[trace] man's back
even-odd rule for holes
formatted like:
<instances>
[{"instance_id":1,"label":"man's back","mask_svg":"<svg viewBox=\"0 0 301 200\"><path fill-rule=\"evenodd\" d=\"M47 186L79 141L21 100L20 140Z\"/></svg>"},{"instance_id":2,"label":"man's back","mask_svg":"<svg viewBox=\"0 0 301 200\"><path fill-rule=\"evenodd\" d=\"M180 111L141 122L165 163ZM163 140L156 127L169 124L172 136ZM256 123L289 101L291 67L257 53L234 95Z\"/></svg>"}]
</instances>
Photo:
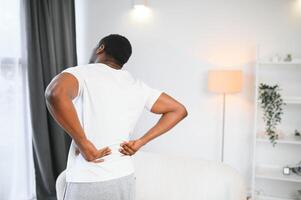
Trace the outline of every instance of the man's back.
<instances>
[{"instance_id":1,"label":"man's back","mask_svg":"<svg viewBox=\"0 0 301 200\"><path fill-rule=\"evenodd\" d=\"M129 156L125 156L119 152L120 143L129 140L129 136L133 130L138 119L144 108L150 110L152 106L161 94L161 92L149 87L141 81L134 79L128 71L124 70L117 70L103 64L97 63L69 68L63 71L74 75L78 81L78 95L73 101L78 114L79 119L87 137L95 146L98 149L108 146L113 152L109 155L103 157L104 162L94 163L86 161L81 154L77 155L75 152L76 146L73 141L70 149L67 168L67 182L93 182L113 179L133 173L134 169Z\"/></svg>"},{"instance_id":2,"label":"man's back","mask_svg":"<svg viewBox=\"0 0 301 200\"><path fill-rule=\"evenodd\" d=\"M135 79L126 71L121 69L129 59L132 53L132 47L128 39L118 34L111 34L101 39L93 51L91 60L94 64L69 68L54 78L46 89L45 94L48 110L57 122L73 139L69 153L66 173L67 185L65 192L64 199L69 200L81 200L85 199L94 200L135 200L135 176L134 169L130 156L134 155L140 148L168 131L187 116L186 108L179 102L167 94L151 88L142 82ZM129 140L129 135L132 131L144 107L152 112L161 116L156 124L140 137Z\"/></svg>"}]
</instances>

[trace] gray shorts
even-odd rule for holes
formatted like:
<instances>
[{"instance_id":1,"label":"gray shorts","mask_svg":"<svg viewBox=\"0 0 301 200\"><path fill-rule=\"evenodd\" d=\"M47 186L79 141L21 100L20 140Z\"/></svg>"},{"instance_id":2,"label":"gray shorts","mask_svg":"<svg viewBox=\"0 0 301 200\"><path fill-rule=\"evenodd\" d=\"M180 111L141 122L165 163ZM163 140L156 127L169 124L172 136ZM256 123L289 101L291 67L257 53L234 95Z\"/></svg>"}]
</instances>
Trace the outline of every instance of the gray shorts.
<instances>
[{"instance_id":1,"label":"gray shorts","mask_svg":"<svg viewBox=\"0 0 301 200\"><path fill-rule=\"evenodd\" d=\"M129 175L119 178L107 181L100 182L84 183L76 183L71 182L67 183L63 200L135 200L135 196L136 178L134 173Z\"/></svg>"}]
</instances>

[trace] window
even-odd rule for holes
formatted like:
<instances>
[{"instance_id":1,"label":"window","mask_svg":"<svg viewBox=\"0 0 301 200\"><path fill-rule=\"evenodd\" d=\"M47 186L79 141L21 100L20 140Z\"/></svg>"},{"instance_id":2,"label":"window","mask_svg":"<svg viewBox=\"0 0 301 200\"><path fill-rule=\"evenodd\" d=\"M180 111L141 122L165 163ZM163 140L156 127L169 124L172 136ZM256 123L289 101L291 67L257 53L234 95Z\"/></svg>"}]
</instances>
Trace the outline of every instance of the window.
<instances>
[{"instance_id":1,"label":"window","mask_svg":"<svg viewBox=\"0 0 301 200\"><path fill-rule=\"evenodd\" d=\"M20 0L10 0L8 1L1 1L0 14L0 101L0 133L1 137L0 150L0 195L1 199L9 200L24 199L33 199L35 195L34 169L33 162L30 116L28 94L28 88L26 72L26 68L21 61L21 27Z\"/></svg>"}]
</instances>

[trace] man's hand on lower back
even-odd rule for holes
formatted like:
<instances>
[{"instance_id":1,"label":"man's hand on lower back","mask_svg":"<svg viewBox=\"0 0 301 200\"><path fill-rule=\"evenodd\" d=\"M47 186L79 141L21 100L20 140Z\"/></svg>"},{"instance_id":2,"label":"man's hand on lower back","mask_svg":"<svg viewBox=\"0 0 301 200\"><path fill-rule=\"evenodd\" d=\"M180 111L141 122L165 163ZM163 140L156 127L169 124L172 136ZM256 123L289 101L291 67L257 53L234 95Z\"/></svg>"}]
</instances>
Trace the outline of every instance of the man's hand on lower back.
<instances>
[{"instance_id":1,"label":"man's hand on lower back","mask_svg":"<svg viewBox=\"0 0 301 200\"><path fill-rule=\"evenodd\" d=\"M121 143L120 145L122 148L118 150L122 153L122 154L130 156L133 155L144 145L142 141L138 139L139 140L129 140L131 141Z\"/></svg>"},{"instance_id":2,"label":"man's hand on lower back","mask_svg":"<svg viewBox=\"0 0 301 200\"><path fill-rule=\"evenodd\" d=\"M97 150L93 143L86 139L77 143L78 147L76 154L80 152L87 161L92 162L98 163L104 161L103 159L99 159L107 155L111 154L111 150L109 147L105 147L101 149Z\"/></svg>"}]
</instances>

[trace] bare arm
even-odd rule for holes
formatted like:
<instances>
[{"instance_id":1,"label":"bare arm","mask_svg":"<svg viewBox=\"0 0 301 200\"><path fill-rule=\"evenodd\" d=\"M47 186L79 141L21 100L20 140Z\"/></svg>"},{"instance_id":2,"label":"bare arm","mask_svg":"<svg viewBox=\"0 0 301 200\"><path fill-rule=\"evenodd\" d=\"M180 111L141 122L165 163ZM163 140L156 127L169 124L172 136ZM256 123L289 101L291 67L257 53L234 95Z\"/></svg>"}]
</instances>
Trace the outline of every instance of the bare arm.
<instances>
[{"instance_id":1,"label":"bare arm","mask_svg":"<svg viewBox=\"0 0 301 200\"><path fill-rule=\"evenodd\" d=\"M96 160L106 155L110 154L110 150L108 147L98 150L95 147L87 138L78 118L75 108L72 101L77 95L79 85L77 80L72 74L68 73L62 73L55 77L48 86L45 92L46 103L49 111L53 117L57 122L73 139L77 145L84 158L88 161L98 162L103 160Z\"/></svg>"},{"instance_id":2,"label":"bare arm","mask_svg":"<svg viewBox=\"0 0 301 200\"><path fill-rule=\"evenodd\" d=\"M173 127L187 116L187 112L185 107L180 103L168 95L164 93L163 93L152 107L151 112L158 114L162 114L161 118L159 120L147 133L137 140L133 140L128 142L125 142L121 144L122 149L119 151L126 155L132 155L141 148L141 147L149 142L155 138L165 133Z\"/></svg>"}]
</instances>

